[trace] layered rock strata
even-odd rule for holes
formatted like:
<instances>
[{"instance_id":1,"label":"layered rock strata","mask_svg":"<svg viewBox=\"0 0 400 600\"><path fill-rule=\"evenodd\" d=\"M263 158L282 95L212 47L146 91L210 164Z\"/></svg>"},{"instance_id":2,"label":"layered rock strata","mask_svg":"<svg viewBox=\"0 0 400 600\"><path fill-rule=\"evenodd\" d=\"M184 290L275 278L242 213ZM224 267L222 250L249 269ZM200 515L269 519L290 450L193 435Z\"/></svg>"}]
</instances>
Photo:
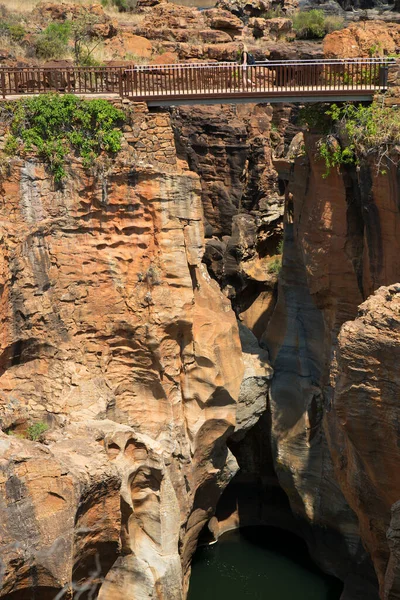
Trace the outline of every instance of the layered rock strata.
<instances>
[{"instance_id":1,"label":"layered rock strata","mask_svg":"<svg viewBox=\"0 0 400 600\"><path fill-rule=\"evenodd\" d=\"M143 106L125 106L129 114L123 151L112 164L99 163L97 175L86 173L78 159L71 160L65 185L57 188L44 167L33 157L11 160L1 182L1 371L0 375L1 461L1 597L24 598L32 592L45 600L64 588L67 596L98 587L99 599L162 598L173 600L185 597L190 563L200 530L212 515L221 492L238 467L226 444L227 437L251 427L265 400L247 391L270 374L269 366L251 353L243 361L237 323L229 302L201 264L204 245L200 180L176 154L168 114L150 115ZM35 423L49 426L38 442L26 439ZM240 388L244 404L236 417Z\"/></svg>"},{"instance_id":2,"label":"layered rock strata","mask_svg":"<svg viewBox=\"0 0 400 600\"><path fill-rule=\"evenodd\" d=\"M374 576L359 537L371 558L379 580L381 598L396 598L384 579L387 568L390 581L396 580L396 511L388 543L385 538L390 522L390 508L396 499L395 478L387 471L395 458L387 458L387 469L382 467L386 459L376 460L382 444L372 436L368 438L367 429L373 427L379 439L390 437L391 426L384 424L393 418L381 405L383 422L378 422L363 398L363 385L367 386L365 393L379 394L375 381L380 379L379 370L373 374L371 365L376 363L375 346L360 342L362 358L367 366L344 366L352 347L347 348L345 337L360 321L344 326L339 338L340 358L338 367L336 353L338 334L343 323L357 317L357 306L380 286L399 280L398 201L397 172L393 165L385 176L380 174L373 162L332 172L325 178L325 163L318 157L316 136L306 136L305 154L295 160L288 185L283 269L280 276L277 305L263 338L269 348L274 369L271 391L271 433L275 466L278 477L289 498L292 510L305 523L310 523L312 533L308 533L309 544L319 562L346 582L344 598L379 597L373 582ZM378 323L375 331L377 347L387 344L386 335ZM357 368L365 384L351 385L351 376L357 377ZM396 376L388 373L389 389L395 384ZM376 468L380 479L367 484ZM381 357L385 372L392 363ZM394 339L397 334L396 320L392 320ZM379 304L381 294L369 302Z\"/></svg>"}]
</instances>

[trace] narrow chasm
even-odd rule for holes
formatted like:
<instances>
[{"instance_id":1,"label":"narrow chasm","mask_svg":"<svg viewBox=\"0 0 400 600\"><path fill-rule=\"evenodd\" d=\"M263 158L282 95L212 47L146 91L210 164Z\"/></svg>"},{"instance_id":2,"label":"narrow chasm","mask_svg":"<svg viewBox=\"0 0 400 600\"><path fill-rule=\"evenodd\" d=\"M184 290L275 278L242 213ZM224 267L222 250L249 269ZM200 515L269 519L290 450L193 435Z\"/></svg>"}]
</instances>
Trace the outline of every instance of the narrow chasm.
<instances>
[{"instance_id":1,"label":"narrow chasm","mask_svg":"<svg viewBox=\"0 0 400 600\"><path fill-rule=\"evenodd\" d=\"M239 396L236 428L226 441L235 466L213 514L202 531L193 563L189 599L232 597L264 598L267 589L270 598L378 600L386 567L394 578L389 556L393 557L397 512L392 515L390 547L381 538L385 525L376 525L372 534L362 532L372 511L361 508L351 487L357 479L356 459L349 438L357 433L340 420L345 411L343 402L336 409L336 381L341 381L343 364L338 362L338 338L344 324L357 318L358 306L380 286L393 284L400 278L399 264L389 244L400 221L398 210L398 171L394 160L386 173L377 171L372 158L327 171L318 151L322 133L301 131L295 108L260 106L173 109L171 116L178 153L201 178L206 244L203 263L230 301L238 321L245 371ZM389 527L389 513L379 508L382 520ZM358 464L363 477L370 464ZM353 418L362 420L358 412Z\"/></svg>"}]
</instances>

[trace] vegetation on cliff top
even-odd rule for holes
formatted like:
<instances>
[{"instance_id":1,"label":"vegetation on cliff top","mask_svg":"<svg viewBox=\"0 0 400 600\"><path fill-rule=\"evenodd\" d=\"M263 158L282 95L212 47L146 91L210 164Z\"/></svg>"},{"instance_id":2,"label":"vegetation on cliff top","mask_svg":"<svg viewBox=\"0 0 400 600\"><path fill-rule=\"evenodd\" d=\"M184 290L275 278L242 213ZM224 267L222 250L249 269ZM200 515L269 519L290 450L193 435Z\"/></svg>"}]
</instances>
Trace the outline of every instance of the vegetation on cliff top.
<instances>
[{"instance_id":1,"label":"vegetation on cliff top","mask_svg":"<svg viewBox=\"0 0 400 600\"><path fill-rule=\"evenodd\" d=\"M65 165L67 155L74 154L83 159L84 168L92 166L97 158L103 153L114 154L121 149L122 131L117 126L124 122L124 113L105 100L97 99L86 101L72 95L46 94L4 104L0 108L0 119L8 124L9 132L7 136L4 151L9 156L24 156L29 153L34 153L47 163L56 181L61 181L66 176Z\"/></svg>"},{"instance_id":2,"label":"vegetation on cliff top","mask_svg":"<svg viewBox=\"0 0 400 600\"><path fill-rule=\"evenodd\" d=\"M342 105L332 104L328 109L326 105L316 105L305 108L302 112L302 120L308 125L310 129L324 134L318 145L320 157L325 161L327 176L332 168L345 164L359 164L361 158L366 158L370 155L374 156L378 171L384 174L389 163L398 164L400 159L396 148L400 143L400 111L395 108L382 106L377 101L366 106L362 105L346 104Z\"/></svg>"},{"instance_id":3,"label":"vegetation on cliff top","mask_svg":"<svg viewBox=\"0 0 400 600\"><path fill-rule=\"evenodd\" d=\"M294 14L293 19L293 28L298 39L321 39L327 34L344 27L344 18L337 16L326 16L323 10L317 9L313 9L309 11L300 11Z\"/></svg>"}]
</instances>

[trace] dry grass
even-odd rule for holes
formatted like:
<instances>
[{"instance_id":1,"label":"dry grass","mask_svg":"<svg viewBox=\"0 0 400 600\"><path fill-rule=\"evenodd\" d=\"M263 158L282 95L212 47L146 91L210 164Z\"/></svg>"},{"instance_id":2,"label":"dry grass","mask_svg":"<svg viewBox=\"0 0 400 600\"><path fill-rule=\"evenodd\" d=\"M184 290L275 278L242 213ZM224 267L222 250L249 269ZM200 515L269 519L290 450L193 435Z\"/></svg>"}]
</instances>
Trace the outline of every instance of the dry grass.
<instances>
[{"instance_id":1,"label":"dry grass","mask_svg":"<svg viewBox=\"0 0 400 600\"><path fill-rule=\"evenodd\" d=\"M26 58L26 52L24 48L16 42L12 41L9 37L4 35L0 35L0 48L5 48L11 53L18 59L22 59Z\"/></svg>"},{"instance_id":2,"label":"dry grass","mask_svg":"<svg viewBox=\"0 0 400 600\"><path fill-rule=\"evenodd\" d=\"M126 12L125 14L118 11L117 7L113 6L104 7L104 12L112 18L117 21L134 25L140 24L145 17L145 14L133 13ZM20 13L30 13L41 0L0 0L0 4L5 6L8 11ZM89 5L93 4L93 0L63 0L61 1L67 4L74 4Z\"/></svg>"},{"instance_id":3,"label":"dry grass","mask_svg":"<svg viewBox=\"0 0 400 600\"><path fill-rule=\"evenodd\" d=\"M140 13L126 12L123 13L119 12L115 6L104 7L104 12L108 15L113 19L118 21L122 23L128 23L134 25L140 24L144 20L146 16L144 13Z\"/></svg>"},{"instance_id":4,"label":"dry grass","mask_svg":"<svg viewBox=\"0 0 400 600\"><path fill-rule=\"evenodd\" d=\"M1 4L5 6L9 11L18 12L31 12L37 4L38 4L39 0L1 0Z\"/></svg>"},{"instance_id":5,"label":"dry grass","mask_svg":"<svg viewBox=\"0 0 400 600\"><path fill-rule=\"evenodd\" d=\"M0 0L0 4L4 5L9 11L24 13L31 12L35 7L41 0ZM61 1L70 4L94 4L89 0L63 0Z\"/></svg>"}]
</instances>

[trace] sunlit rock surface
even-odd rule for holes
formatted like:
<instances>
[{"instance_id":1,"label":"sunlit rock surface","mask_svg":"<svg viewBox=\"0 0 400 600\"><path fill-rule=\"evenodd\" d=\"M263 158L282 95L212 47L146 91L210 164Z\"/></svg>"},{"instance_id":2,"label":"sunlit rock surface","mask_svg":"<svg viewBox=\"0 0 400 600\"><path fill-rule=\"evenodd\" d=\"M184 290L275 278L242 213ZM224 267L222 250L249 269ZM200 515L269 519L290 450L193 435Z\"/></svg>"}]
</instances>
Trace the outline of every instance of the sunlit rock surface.
<instances>
[{"instance_id":1,"label":"sunlit rock surface","mask_svg":"<svg viewBox=\"0 0 400 600\"><path fill-rule=\"evenodd\" d=\"M230 304L201 263L204 250L203 221L200 180L176 155L168 114L149 115L143 106L135 106L126 127L124 150L112 164L102 166L96 175L86 174L78 160L71 161L64 187L56 187L43 165L32 159L12 161L1 183L1 338L0 413L3 432L1 439L1 522L8 524L1 536L2 585L0 596L18 598L33 589L41 599L51 598L65 586L100 586L99 599L184 598L187 586L190 562L201 529L213 513L220 494L238 468L225 443L229 435L253 424L265 405L265 396L254 394L257 411L250 411L247 393L237 421L237 403L245 369L248 374L246 386L264 391L271 370L264 359L243 359L236 318ZM50 429L36 442L25 439L31 422L45 422Z\"/></svg>"}]
</instances>

